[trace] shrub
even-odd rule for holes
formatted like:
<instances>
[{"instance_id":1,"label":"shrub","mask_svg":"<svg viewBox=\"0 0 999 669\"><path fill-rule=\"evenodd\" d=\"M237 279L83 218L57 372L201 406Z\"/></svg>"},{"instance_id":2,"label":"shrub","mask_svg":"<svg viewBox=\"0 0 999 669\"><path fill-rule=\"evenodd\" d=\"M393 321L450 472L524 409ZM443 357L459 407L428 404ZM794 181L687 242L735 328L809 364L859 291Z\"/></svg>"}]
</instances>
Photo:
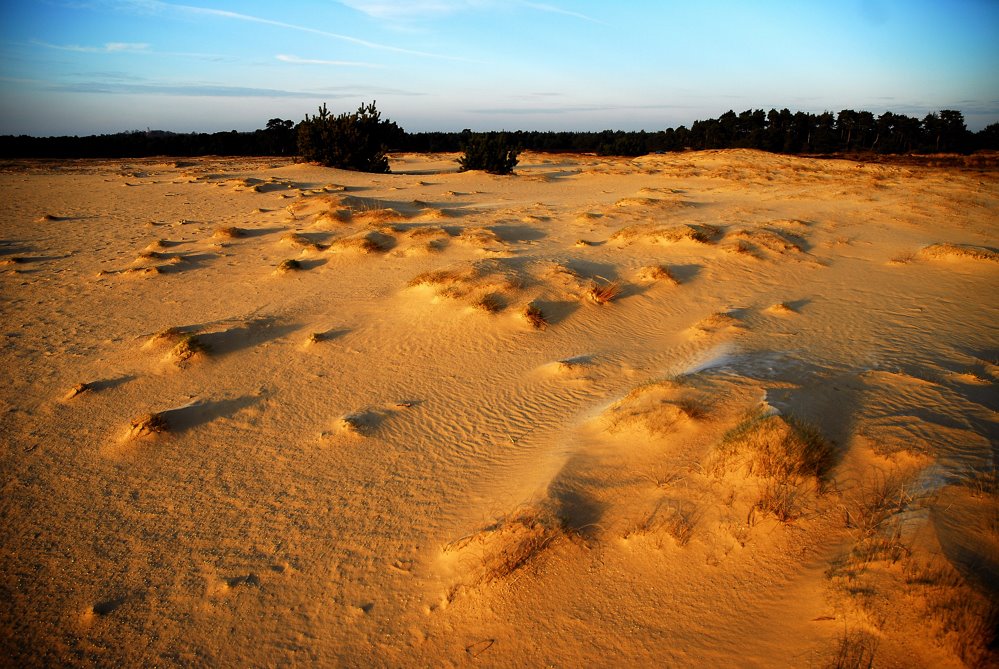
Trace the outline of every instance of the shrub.
<instances>
[{"instance_id":1,"label":"shrub","mask_svg":"<svg viewBox=\"0 0 999 669\"><path fill-rule=\"evenodd\" d=\"M510 147L507 142L507 136L503 133L490 132L471 136L463 145L464 155L457 160L461 171L476 170L483 170L492 174L511 174L518 161L519 149Z\"/></svg>"},{"instance_id":2,"label":"shrub","mask_svg":"<svg viewBox=\"0 0 999 669\"><path fill-rule=\"evenodd\" d=\"M352 114L344 113L333 117L323 103L317 115L310 118L308 113L298 127L298 149L300 158L306 161L315 161L325 166L366 172L389 173L388 161L385 155L387 144L401 136L402 130L393 122L380 120L380 115L373 102L368 105L362 105Z\"/></svg>"}]
</instances>

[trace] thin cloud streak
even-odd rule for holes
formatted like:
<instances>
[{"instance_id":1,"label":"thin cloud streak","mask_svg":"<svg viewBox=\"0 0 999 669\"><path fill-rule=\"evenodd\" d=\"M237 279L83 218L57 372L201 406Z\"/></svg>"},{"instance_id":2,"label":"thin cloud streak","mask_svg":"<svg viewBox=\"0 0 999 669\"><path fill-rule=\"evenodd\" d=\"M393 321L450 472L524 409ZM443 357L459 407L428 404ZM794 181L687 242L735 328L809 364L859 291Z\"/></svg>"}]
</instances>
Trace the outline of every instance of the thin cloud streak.
<instances>
[{"instance_id":1,"label":"thin cloud streak","mask_svg":"<svg viewBox=\"0 0 999 669\"><path fill-rule=\"evenodd\" d=\"M102 46L62 45L53 44L32 39L31 43L35 45L50 49L80 53L135 53L148 52L150 45L146 43L137 43L115 42L106 43Z\"/></svg>"},{"instance_id":2,"label":"thin cloud streak","mask_svg":"<svg viewBox=\"0 0 999 669\"><path fill-rule=\"evenodd\" d=\"M530 2L523 0L517 3L525 7L539 11L562 15L571 17L601 25L609 25L604 22L584 14L568 10L555 6L546 4Z\"/></svg>"},{"instance_id":3,"label":"thin cloud streak","mask_svg":"<svg viewBox=\"0 0 999 669\"><path fill-rule=\"evenodd\" d=\"M374 68L381 69L386 66L378 64L354 61L330 60L302 58L298 56L287 54L278 54L274 57L279 61L292 64L318 65Z\"/></svg>"},{"instance_id":4,"label":"thin cloud streak","mask_svg":"<svg viewBox=\"0 0 999 669\"><path fill-rule=\"evenodd\" d=\"M141 0L131 4L146 8L158 8L183 12L205 16L210 16L277 27L326 37L373 49L429 58L456 61L467 61L463 58L426 52L373 42L347 35L255 16L224 10L187 5L174 4L162 2L155 0L149 1Z\"/></svg>"}]
</instances>

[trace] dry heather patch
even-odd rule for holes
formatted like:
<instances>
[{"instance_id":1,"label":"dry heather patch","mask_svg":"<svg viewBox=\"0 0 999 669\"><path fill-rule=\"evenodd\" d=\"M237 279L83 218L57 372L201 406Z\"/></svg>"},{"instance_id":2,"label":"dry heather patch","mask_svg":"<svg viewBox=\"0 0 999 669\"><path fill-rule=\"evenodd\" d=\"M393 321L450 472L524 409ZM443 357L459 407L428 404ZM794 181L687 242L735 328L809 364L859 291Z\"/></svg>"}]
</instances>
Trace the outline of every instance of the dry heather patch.
<instances>
[{"instance_id":1,"label":"dry heather patch","mask_svg":"<svg viewBox=\"0 0 999 669\"><path fill-rule=\"evenodd\" d=\"M454 555L469 572L465 584L474 587L506 579L536 560L554 543L569 536L570 532L559 517L551 510L543 506L529 506L518 509L478 532L449 543L442 549L445 554Z\"/></svg>"},{"instance_id":2,"label":"dry heather patch","mask_svg":"<svg viewBox=\"0 0 999 669\"><path fill-rule=\"evenodd\" d=\"M622 244L633 242L644 242L653 244L670 243L689 241L705 244L710 243L719 232L717 227L705 224L664 225L653 223L643 223L623 227L612 235L609 240Z\"/></svg>"},{"instance_id":3,"label":"dry heather patch","mask_svg":"<svg viewBox=\"0 0 999 669\"><path fill-rule=\"evenodd\" d=\"M993 261L999 261L999 253L992 249L985 247L967 244L936 243L921 249L916 255L921 258L930 259L963 259Z\"/></svg>"},{"instance_id":4,"label":"dry heather patch","mask_svg":"<svg viewBox=\"0 0 999 669\"><path fill-rule=\"evenodd\" d=\"M649 265L640 269L637 274L637 279L644 283L651 283L662 282L671 285L679 285L679 282L665 265Z\"/></svg>"}]
</instances>

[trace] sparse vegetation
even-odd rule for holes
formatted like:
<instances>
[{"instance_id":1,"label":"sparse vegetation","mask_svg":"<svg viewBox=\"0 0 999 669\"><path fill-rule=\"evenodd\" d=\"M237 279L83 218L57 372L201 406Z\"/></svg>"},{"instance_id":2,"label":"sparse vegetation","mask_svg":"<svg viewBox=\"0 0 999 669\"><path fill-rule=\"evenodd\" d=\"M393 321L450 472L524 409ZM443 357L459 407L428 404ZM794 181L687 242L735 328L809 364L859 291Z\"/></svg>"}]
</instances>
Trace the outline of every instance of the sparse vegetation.
<instances>
[{"instance_id":1,"label":"sparse vegetation","mask_svg":"<svg viewBox=\"0 0 999 669\"><path fill-rule=\"evenodd\" d=\"M756 411L725 435L718 451L723 460L741 456L750 473L760 477L783 481L811 477L820 483L824 481L835 463L835 451L830 443L813 427L793 417Z\"/></svg>"},{"instance_id":2,"label":"sparse vegetation","mask_svg":"<svg viewBox=\"0 0 999 669\"><path fill-rule=\"evenodd\" d=\"M170 428L169 424L165 417L160 413L149 413L132 420L130 432L131 436L138 437L152 435L167 432Z\"/></svg>"},{"instance_id":3,"label":"sparse vegetation","mask_svg":"<svg viewBox=\"0 0 999 669\"><path fill-rule=\"evenodd\" d=\"M284 272L297 271L303 269L301 262L295 259L286 259L279 264L277 268L279 272Z\"/></svg>"},{"instance_id":4,"label":"sparse vegetation","mask_svg":"<svg viewBox=\"0 0 999 669\"><path fill-rule=\"evenodd\" d=\"M617 282L605 282L603 283L593 282L588 289L586 295L589 299L597 304L602 305L608 304L621 294L621 285Z\"/></svg>"},{"instance_id":5,"label":"sparse vegetation","mask_svg":"<svg viewBox=\"0 0 999 669\"><path fill-rule=\"evenodd\" d=\"M535 329L543 330L548 327L548 322L544 314L540 308L533 304L528 304L525 308L523 314L526 319Z\"/></svg>"},{"instance_id":6,"label":"sparse vegetation","mask_svg":"<svg viewBox=\"0 0 999 669\"><path fill-rule=\"evenodd\" d=\"M215 231L214 235L216 238L233 239L245 237L247 233L242 229L234 226L220 227Z\"/></svg>"},{"instance_id":7,"label":"sparse vegetation","mask_svg":"<svg viewBox=\"0 0 999 669\"><path fill-rule=\"evenodd\" d=\"M501 311L505 306L501 297L494 293L490 293L480 297L475 303L474 306L478 309L491 313L495 313Z\"/></svg>"},{"instance_id":8,"label":"sparse vegetation","mask_svg":"<svg viewBox=\"0 0 999 669\"><path fill-rule=\"evenodd\" d=\"M460 553L469 548L479 555L481 562L470 580L470 585L482 585L507 578L537 558L546 548L559 539L568 535L568 531L561 520L554 512L543 506L530 506L518 509L477 533L457 540L444 547L444 553Z\"/></svg>"},{"instance_id":9,"label":"sparse vegetation","mask_svg":"<svg viewBox=\"0 0 999 669\"><path fill-rule=\"evenodd\" d=\"M874 665L874 659L878 645L877 638L868 633L860 631L850 631L844 630L837 640L837 647L829 661L823 666L827 669L871 669Z\"/></svg>"},{"instance_id":10,"label":"sparse vegetation","mask_svg":"<svg viewBox=\"0 0 999 669\"><path fill-rule=\"evenodd\" d=\"M208 347L193 334L184 334L171 350L170 357L177 363L184 362L199 354L207 353Z\"/></svg>"}]
</instances>

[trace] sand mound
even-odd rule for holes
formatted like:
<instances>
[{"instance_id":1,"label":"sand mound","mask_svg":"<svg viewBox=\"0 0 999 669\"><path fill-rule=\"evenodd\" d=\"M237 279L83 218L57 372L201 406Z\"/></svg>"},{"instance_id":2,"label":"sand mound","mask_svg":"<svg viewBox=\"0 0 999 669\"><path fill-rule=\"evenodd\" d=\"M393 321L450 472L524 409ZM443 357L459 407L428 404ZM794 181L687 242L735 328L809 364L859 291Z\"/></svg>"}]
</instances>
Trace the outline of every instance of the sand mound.
<instances>
[{"instance_id":1,"label":"sand mound","mask_svg":"<svg viewBox=\"0 0 999 669\"><path fill-rule=\"evenodd\" d=\"M954 259L988 261L999 261L999 252L986 247L964 244L937 243L923 248L916 254L918 258L929 259Z\"/></svg>"},{"instance_id":2,"label":"sand mound","mask_svg":"<svg viewBox=\"0 0 999 669\"><path fill-rule=\"evenodd\" d=\"M718 228L710 225L701 224L664 225L653 223L642 223L624 227L613 234L609 240L623 244L634 242L643 242L652 244L675 243L685 241L690 241L705 244L710 243L719 232Z\"/></svg>"},{"instance_id":3,"label":"sand mound","mask_svg":"<svg viewBox=\"0 0 999 669\"><path fill-rule=\"evenodd\" d=\"M516 572L536 560L557 541L567 535L562 522L551 510L540 507L524 507L513 512L480 531L446 545L443 550L444 555L457 563L464 572L463 584L474 587L509 578Z\"/></svg>"},{"instance_id":4,"label":"sand mound","mask_svg":"<svg viewBox=\"0 0 999 669\"><path fill-rule=\"evenodd\" d=\"M797 254L803 252L803 248L798 240L791 234L765 228L757 228L755 229L742 229L734 231L726 235L727 248L738 253L743 253L759 257L765 257L769 254L780 255Z\"/></svg>"},{"instance_id":5,"label":"sand mound","mask_svg":"<svg viewBox=\"0 0 999 669\"><path fill-rule=\"evenodd\" d=\"M329 247L329 251L344 252L350 252L362 254L368 254L385 253L396 246L396 238L387 232L380 230L368 230L335 240Z\"/></svg>"},{"instance_id":6,"label":"sand mound","mask_svg":"<svg viewBox=\"0 0 999 669\"><path fill-rule=\"evenodd\" d=\"M633 390L621 400L611 405L602 415L602 420L608 431L614 433L637 428L652 436L663 436L708 418L709 410L706 400L690 388L671 381L663 381L643 385Z\"/></svg>"},{"instance_id":7,"label":"sand mound","mask_svg":"<svg viewBox=\"0 0 999 669\"><path fill-rule=\"evenodd\" d=\"M679 281L674 276L668 267L659 264L642 267L636 274L636 278L639 282L646 283L663 283L669 285L679 285Z\"/></svg>"}]
</instances>

